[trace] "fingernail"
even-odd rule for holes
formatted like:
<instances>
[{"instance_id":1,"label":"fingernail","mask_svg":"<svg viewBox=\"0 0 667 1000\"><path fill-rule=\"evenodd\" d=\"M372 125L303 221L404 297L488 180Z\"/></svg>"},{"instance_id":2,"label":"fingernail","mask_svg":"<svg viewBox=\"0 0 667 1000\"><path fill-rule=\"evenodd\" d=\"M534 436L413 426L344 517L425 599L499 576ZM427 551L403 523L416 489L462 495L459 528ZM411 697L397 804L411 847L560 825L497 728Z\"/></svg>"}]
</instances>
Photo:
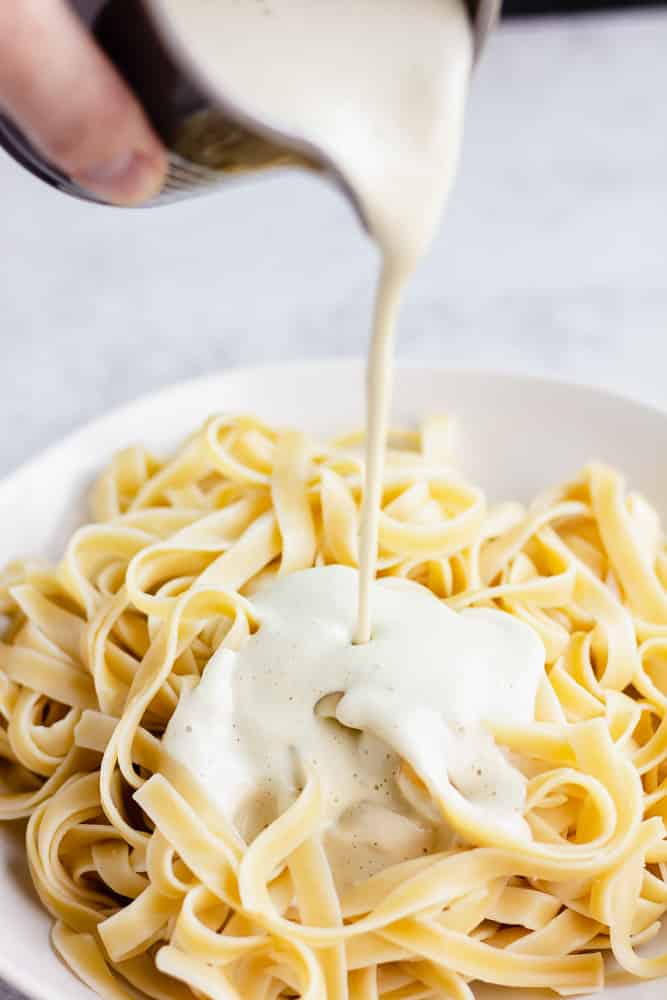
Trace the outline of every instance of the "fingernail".
<instances>
[{"instance_id":1,"label":"fingernail","mask_svg":"<svg viewBox=\"0 0 667 1000\"><path fill-rule=\"evenodd\" d=\"M107 163L97 165L77 172L73 179L90 192L113 204L131 206L150 200L160 191L164 178L164 167L160 160L143 153L133 152L116 157Z\"/></svg>"}]
</instances>

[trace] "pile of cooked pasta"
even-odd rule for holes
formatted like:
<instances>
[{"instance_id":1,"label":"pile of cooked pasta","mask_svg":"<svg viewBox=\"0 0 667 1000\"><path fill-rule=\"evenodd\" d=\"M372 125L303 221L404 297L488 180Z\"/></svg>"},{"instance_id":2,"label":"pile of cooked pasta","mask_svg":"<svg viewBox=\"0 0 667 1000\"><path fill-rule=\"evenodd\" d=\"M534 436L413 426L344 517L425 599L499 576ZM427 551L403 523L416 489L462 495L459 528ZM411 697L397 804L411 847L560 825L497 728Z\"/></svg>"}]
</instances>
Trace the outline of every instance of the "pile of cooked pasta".
<instances>
[{"instance_id":1,"label":"pile of cooked pasta","mask_svg":"<svg viewBox=\"0 0 667 1000\"><path fill-rule=\"evenodd\" d=\"M667 976L667 954L652 957L667 903L667 556L657 514L609 468L597 464L525 508L515 502L493 507L450 466L448 424L442 419L391 437L382 501L379 572L421 582L451 607L496 606L528 622L543 639L547 660L533 724L517 726L510 717L493 734L527 776L526 820L532 833L524 848L502 846L492 828L460 830L459 848L406 861L337 894L322 843L322 793L313 774L284 814L247 845L183 770L161 751L161 737L182 693L191 690L217 647L239 648L255 628L251 595L269 577L329 562L357 566L363 467L357 435L320 447L298 432L283 432L246 417L214 417L165 463L138 446L120 453L93 489L91 522L73 536L57 569L31 562L10 565L0 579L0 777L0 819L28 818L26 845L31 874L42 902L54 917L53 945L79 977L109 1000L136 997L136 990L158 1000L302 997L311 1000L418 1000L423 997L471 998L477 980L516 988L546 987L566 996L602 987L605 952L631 977Z\"/></svg>"}]
</instances>

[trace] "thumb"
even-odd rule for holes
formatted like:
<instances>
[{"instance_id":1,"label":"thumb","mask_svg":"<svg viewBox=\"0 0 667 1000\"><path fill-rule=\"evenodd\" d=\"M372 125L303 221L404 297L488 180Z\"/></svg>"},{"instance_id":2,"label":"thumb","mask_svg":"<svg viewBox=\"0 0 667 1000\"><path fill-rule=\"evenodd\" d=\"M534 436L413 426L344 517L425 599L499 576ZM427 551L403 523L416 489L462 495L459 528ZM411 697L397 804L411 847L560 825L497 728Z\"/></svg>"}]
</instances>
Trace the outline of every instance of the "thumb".
<instances>
[{"instance_id":1,"label":"thumb","mask_svg":"<svg viewBox=\"0 0 667 1000\"><path fill-rule=\"evenodd\" d=\"M17 123L43 155L84 188L110 202L122 205L133 205L149 199L160 190L166 171L166 154L140 106L108 59L97 47L79 20L63 0L0 0L0 104Z\"/></svg>"}]
</instances>

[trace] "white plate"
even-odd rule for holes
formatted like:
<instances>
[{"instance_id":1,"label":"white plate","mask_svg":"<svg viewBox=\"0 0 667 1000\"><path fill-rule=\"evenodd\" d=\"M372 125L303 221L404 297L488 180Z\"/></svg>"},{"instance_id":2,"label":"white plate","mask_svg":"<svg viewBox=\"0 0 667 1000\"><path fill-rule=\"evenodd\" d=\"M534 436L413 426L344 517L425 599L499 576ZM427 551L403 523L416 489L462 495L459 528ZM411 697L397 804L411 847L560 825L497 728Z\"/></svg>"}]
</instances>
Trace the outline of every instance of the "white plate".
<instances>
[{"instance_id":1,"label":"white plate","mask_svg":"<svg viewBox=\"0 0 667 1000\"><path fill-rule=\"evenodd\" d=\"M396 377L394 423L411 424L427 413L446 412L455 416L460 424L459 461L464 472L497 499L525 499L577 472L583 463L594 458L615 464L667 515L667 416L659 411L591 388L522 376L415 366L400 368ZM283 424L296 424L322 435L361 426L363 415L363 368L358 362L335 362L233 371L181 384L127 406L77 432L0 483L0 563L20 555L57 555L64 540L83 515L85 486L116 449L140 441L159 451L172 446L210 413L218 411L251 412ZM91 994L54 958L48 943L49 922L30 889L19 829L0 832L0 897L2 901L2 928L0 932L0 976L38 1000L90 1000ZM610 988L604 994L619 1000L665 1000L665 981ZM484 989L479 992L486 999L501 993Z\"/></svg>"}]
</instances>

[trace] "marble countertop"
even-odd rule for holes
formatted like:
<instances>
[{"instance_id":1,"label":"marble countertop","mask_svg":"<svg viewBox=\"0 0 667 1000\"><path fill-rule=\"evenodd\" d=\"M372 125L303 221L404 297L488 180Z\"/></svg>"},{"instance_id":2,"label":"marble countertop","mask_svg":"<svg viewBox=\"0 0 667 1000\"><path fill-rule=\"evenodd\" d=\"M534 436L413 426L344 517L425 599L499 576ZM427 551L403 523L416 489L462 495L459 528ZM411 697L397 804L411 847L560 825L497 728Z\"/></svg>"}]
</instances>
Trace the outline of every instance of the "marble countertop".
<instances>
[{"instance_id":1,"label":"marble countertop","mask_svg":"<svg viewBox=\"0 0 667 1000\"><path fill-rule=\"evenodd\" d=\"M411 290L401 327L400 356L556 374L610 387L659 404L667 404L667 225L667 116L662 98L667 91L667 11L504 25L492 39L474 82L460 179L434 251L422 267ZM2 368L0 474L74 427L114 405L166 383L227 366L297 358L360 355L365 351L375 257L341 198L321 182L298 175L278 177L209 198L149 212L112 211L69 200L46 189L0 153L0 336Z\"/></svg>"}]
</instances>

